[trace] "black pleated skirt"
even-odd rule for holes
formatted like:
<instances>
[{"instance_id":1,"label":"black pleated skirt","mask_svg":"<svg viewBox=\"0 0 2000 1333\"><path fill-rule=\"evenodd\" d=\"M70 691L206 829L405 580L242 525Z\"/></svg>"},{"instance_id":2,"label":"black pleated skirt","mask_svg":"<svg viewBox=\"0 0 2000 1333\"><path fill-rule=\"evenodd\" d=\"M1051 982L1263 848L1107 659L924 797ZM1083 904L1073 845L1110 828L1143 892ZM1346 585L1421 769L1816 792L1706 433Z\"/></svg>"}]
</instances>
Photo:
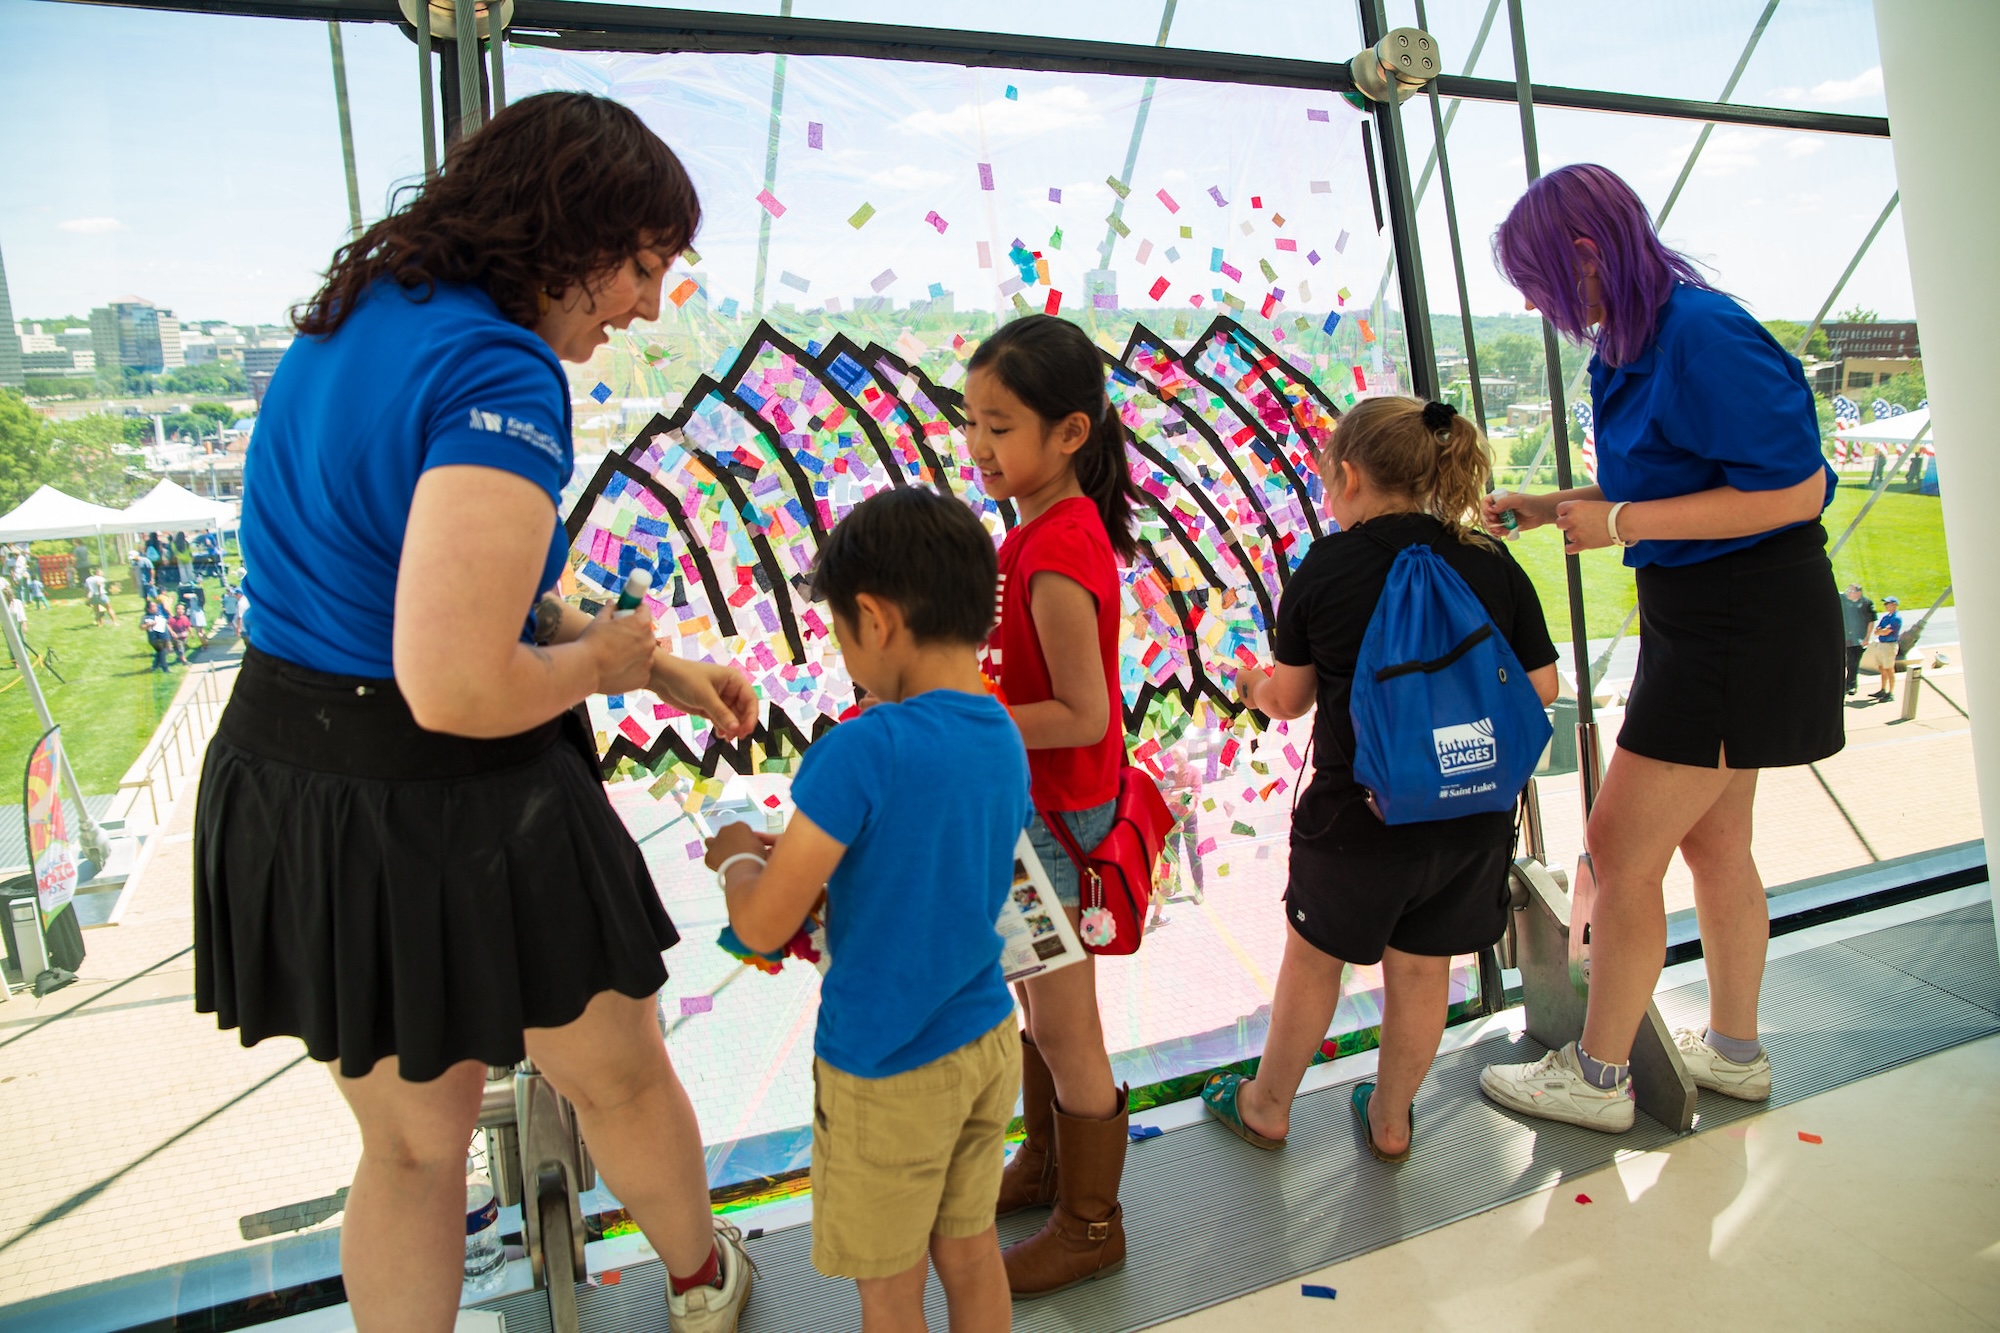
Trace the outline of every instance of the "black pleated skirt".
<instances>
[{"instance_id":1,"label":"black pleated skirt","mask_svg":"<svg viewBox=\"0 0 2000 1333\"><path fill-rule=\"evenodd\" d=\"M1734 769L1789 767L1823 760L1844 747L1844 625L1822 525L1814 523L1780 532L1750 547L1697 564L1670 568L1647 566L1636 571L1641 632L1637 673L1618 741L1619 748L1666 762L1713 768L1721 761Z\"/></svg>"},{"instance_id":2,"label":"black pleated skirt","mask_svg":"<svg viewBox=\"0 0 2000 1333\"><path fill-rule=\"evenodd\" d=\"M656 993L667 978L661 954L679 940L640 853L602 788L583 722L570 713L521 735L482 741L420 729L394 683L314 672L251 649L208 752L199 787L194 852L196 1006L251 1045L271 1036L298 1036L313 1057L358 1078L392 1054L404 1079L425 1082L467 1058L505 1066L523 1057L523 1031L575 1021L594 994L609 990L639 999Z\"/></svg>"}]
</instances>

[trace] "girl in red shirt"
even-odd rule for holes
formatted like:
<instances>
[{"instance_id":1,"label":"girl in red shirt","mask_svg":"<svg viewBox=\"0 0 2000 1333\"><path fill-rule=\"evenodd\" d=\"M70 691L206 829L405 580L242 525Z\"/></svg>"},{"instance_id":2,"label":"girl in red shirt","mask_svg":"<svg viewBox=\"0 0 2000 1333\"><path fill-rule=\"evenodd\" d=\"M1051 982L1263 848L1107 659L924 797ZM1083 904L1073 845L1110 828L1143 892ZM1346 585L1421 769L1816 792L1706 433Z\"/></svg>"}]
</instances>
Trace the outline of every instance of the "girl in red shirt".
<instances>
[{"instance_id":1,"label":"girl in red shirt","mask_svg":"<svg viewBox=\"0 0 2000 1333\"><path fill-rule=\"evenodd\" d=\"M1138 494L1129 474L1124 427L1107 394L1103 357L1079 327L1038 314L1008 323L981 345L971 360L965 394L967 444L988 496L1015 504L1019 522L1000 547L997 619L983 661L1024 737L1037 816L1029 834L1073 925L1081 918L1077 866L1043 822L1058 817L1086 852L1110 833L1124 751L1117 664L1121 587L1118 564L1135 556L1131 513ZM1021 984L1025 1141L1005 1170L998 1207L1000 1215L1050 1203L1055 1208L1041 1233L1004 1251L1010 1287L1017 1296L1041 1295L1074 1284L1122 1262L1126 1243L1117 1198L1127 1140L1127 1090L1114 1085L1098 1010L1093 957Z\"/></svg>"}]
</instances>

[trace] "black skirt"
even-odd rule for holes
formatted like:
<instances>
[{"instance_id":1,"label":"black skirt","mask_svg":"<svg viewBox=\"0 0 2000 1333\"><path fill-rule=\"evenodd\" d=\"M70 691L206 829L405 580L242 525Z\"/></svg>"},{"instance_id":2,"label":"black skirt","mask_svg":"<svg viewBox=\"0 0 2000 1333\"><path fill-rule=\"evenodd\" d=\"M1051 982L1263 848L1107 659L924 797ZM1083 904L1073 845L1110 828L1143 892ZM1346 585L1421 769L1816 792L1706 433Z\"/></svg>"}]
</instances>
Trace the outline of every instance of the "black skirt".
<instances>
[{"instance_id":1,"label":"black skirt","mask_svg":"<svg viewBox=\"0 0 2000 1333\"><path fill-rule=\"evenodd\" d=\"M523 1030L569 1024L603 990L644 999L667 980L661 953L679 940L637 847L607 800L583 724L571 713L517 736L478 741L419 728L394 683L314 672L251 649L205 761L199 788L194 850L196 1009L239 1031L245 1047L271 1036L299 1036L312 1056L358 1078L392 1053L404 1080L428 1081L463 1059L505 1066L523 1057Z\"/></svg>"},{"instance_id":2,"label":"black skirt","mask_svg":"<svg viewBox=\"0 0 2000 1333\"><path fill-rule=\"evenodd\" d=\"M1788 767L1822 760L1843 748L1844 626L1822 525L1814 523L1778 533L1750 547L1690 566L1636 570L1641 632L1637 672L1618 742L1619 748L1665 762L1713 768L1722 760L1732 769Z\"/></svg>"}]
</instances>

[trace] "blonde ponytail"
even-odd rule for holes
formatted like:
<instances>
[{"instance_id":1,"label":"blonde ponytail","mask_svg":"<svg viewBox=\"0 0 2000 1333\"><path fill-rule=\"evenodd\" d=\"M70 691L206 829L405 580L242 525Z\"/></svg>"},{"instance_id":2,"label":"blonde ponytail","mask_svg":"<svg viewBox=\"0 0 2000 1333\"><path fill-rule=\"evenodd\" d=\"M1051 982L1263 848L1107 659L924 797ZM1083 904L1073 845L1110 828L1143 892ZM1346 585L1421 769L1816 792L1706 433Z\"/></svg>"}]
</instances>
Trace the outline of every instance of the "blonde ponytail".
<instances>
[{"instance_id":1,"label":"blonde ponytail","mask_svg":"<svg viewBox=\"0 0 2000 1333\"><path fill-rule=\"evenodd\" d=\"M1409 498L1417 508L1439 519L1458 539L1469 543L1491 541L1477 521L1477 512L1491 475L1491 456L1479 426L1445 403L1423 403L1415 398L1391 396L1364 399L1342 416L1320 452L1321 477L1333 477L1343 461L1356 466L1380 491Z\"/></svg>"}]
</instances>

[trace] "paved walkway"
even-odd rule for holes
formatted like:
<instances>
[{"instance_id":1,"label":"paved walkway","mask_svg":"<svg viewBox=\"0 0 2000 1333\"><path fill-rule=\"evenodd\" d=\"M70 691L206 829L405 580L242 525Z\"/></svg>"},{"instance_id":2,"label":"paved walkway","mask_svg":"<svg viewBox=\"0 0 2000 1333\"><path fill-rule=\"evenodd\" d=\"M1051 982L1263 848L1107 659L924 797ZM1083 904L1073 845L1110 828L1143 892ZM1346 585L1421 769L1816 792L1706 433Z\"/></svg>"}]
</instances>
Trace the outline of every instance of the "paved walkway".
<instances>
[{"instance_id":1,"label":"paved walkway","mask_svg":"<svg viewBox=\"0 0 2000 1333\"><path fill-rule=\"evenodd\" d=\"M0 1303L241 1247L241 1218L329 1196L347 1183L359 1142L328 1076L287 1039L246 1050L191 1009L190 885L193 782L187 782L137 870L118 926L89 931L81 982L39 1001L21 995L0 1007L0 1122L9 1126L9 1176L0 1191ZM1254 1046L1281 952L1287 794L1245 803L1242 786L1296 771L1284 753L1305 735L1299 725L1264 737L1253 756L1271 771L1211 785L1202 831L1219 839L1204 860L1205 902L1182 899L1136 959L1107 961L1100 969L1106 1025L1123 1067L1142 1068L1217 1035ZM809 1113L809 1065L817 976L796 966L775 979L743 970L710 944L722 914L712 877L687 858L690 825L633 786L616 792L686 940L667 958L673 975L664 996L674 1051L711 1143L803 1125ZM1918 720L1901 724L1899 706L1852 709L1847 750L1812 770L1768 773L1759 801L1756 849L1767 881L1774 885L1980 837L1962 676L1950 669L1929 675ZM1581 821L1573 777L1543 784L1552 861L1573 861ZM1343 1026L1373 1022L1373 975L1353 978ZM1684 870L1669 880L1670 907L1689 903Z\"/></svg>"}]
</instances>

